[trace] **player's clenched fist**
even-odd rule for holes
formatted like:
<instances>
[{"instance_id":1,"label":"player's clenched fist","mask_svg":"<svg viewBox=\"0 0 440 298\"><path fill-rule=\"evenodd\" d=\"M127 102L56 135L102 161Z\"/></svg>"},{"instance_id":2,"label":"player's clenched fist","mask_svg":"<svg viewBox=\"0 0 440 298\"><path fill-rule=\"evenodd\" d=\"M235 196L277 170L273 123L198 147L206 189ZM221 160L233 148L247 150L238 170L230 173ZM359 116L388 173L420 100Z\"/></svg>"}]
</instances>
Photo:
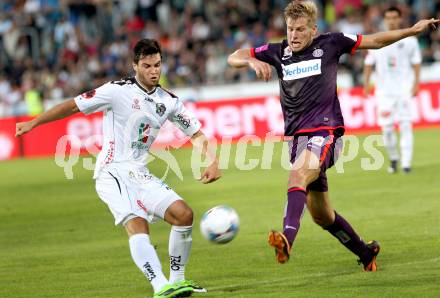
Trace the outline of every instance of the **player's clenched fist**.
<instances>
[{"instance_id":1,"label":"player's clenched fist","mask_svg":"<svg viewBox=\"0 0 440 298\"><path fill-rule=\"evenodd\" d=\"M251 58L249 61L249 66L256 72L257 78L266 80L267 82L271 77L272 73L272 69L270 65L268 63L260 61L254 58Z\"/></svg>"},{"instance_id":2,"label":"player's clenched fist","mask_svg":"<svg viewBox=\"0 0 440 298\"><path fill-rule=\"evenodd\" d=\"M22 135L32 130L34 126L32 121L27 121L29 122L21 122L16 124L16 132L15 136L17 137Z\"/></svg>"}]
</instances>

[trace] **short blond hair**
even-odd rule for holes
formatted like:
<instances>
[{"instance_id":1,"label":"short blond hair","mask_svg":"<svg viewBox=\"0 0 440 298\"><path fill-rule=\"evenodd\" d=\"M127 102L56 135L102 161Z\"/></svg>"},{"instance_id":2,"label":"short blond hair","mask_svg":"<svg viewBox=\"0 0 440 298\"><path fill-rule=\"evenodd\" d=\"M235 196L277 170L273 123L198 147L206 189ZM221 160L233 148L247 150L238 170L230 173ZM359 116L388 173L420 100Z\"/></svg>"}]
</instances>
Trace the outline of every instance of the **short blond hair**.
<instances>
[{"instance_id":1,"label":"short blond hair","mask_svg":"<svg viewBox=\"0 0 440 298\"><path fill-rule=\"evenodd\" d=\"M293 1L289 4L288 4L284 11L284 15L286 22L289 17L293 20L303 17L309 20L308 24L312 26L316 24L318 11L315 3L311 1Z\"/></svg>"}]
</instances>

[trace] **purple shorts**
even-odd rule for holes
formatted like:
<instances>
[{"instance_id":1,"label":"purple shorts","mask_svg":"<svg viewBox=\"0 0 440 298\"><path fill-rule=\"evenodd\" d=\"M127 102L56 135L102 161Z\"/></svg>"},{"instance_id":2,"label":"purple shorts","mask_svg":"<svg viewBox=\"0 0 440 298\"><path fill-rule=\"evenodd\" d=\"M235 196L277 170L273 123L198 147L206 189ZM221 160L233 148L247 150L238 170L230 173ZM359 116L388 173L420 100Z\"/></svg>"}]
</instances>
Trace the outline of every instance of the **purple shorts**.
<instances>
[{"instance_id":1,"label":"purple shorts","mask_svg":"<svg viewBox=\"0 0 440 298\"><path fill-rule=\"evenodd\" d=\"M321 192L328 192L328 185L326 173L326 170L334 165L342 149L343 143L341 138L342 134L337 130L320 130L318 131L297 135L291 140L290 149L291 157L290 162L293 164L302 151L306 150L310 151L319 157L321 170L317 179L309 184L307 188L307 191L311 190Z\"/></svg>"}]
</instances>

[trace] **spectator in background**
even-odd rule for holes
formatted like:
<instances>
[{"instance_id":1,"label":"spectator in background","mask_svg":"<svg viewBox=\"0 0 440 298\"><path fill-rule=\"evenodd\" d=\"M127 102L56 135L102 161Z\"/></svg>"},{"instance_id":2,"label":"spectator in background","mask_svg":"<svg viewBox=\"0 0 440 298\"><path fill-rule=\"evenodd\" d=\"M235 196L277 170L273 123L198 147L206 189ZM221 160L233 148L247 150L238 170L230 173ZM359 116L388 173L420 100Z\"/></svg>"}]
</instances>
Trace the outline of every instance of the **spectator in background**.
<instances>
[{"instance_id":1,"label":"spectator in background","mask_svg":"<svg viewBox=\"0 0 440 298\"><path fill-rule=\"evenodd\" d=\"M23 101L22 102L23 95L20 86L17 82L12 82L8 93L3 97L5 110L9 116L16 116L27 113L26 107Z\"/></svg>"},{"instance_id":2,"label":"spectator in background","mask_svg":"<svg viewBox=\"0 0 440 298\"><path fill-rule=\"evenodd\" d=\"M11 90L11 85L9 81L1 71L0 73L0 117L4 117L9 114L8 108L8 104L6 98L9 94Z\"/></svg>"}]
</instances>

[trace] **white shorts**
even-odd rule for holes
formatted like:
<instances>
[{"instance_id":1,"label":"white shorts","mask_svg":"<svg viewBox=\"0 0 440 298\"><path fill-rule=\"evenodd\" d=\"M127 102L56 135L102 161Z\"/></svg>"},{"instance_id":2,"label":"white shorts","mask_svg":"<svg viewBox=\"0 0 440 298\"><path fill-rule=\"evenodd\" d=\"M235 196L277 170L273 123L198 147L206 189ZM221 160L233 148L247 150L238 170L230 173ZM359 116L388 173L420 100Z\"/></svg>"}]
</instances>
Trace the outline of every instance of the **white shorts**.
<instances>
[{"instance_id":1,"label":"white shorts","mask_svg":"<svg viewBox=\"0 0 440 298\"><path fill-rule=\"evenodd\" d=\"M139 217L146 219L149 223L153 223L158 219L164 219L165 212L171 204L178 200L183 199L161 180L150 173L146 170L130 170L114 167L103 169L96 181L96 190L100 198L109 208L115 219L115 225L121 224L123 225L132 218Z\"/></svg>"},{"instance_id":2,"label":"white shorts","mask_svg":"<svg viewBox=\"0 0 440 298\"><path fill-rule=\"evenodd\" d=\"M379 126L387 126L392 125L397 122L410 121L412 120L411 108L412 102L412 96L381 96L379 95L376 97L377 101L377 117Z\"/></svg>"}]
</instances>

